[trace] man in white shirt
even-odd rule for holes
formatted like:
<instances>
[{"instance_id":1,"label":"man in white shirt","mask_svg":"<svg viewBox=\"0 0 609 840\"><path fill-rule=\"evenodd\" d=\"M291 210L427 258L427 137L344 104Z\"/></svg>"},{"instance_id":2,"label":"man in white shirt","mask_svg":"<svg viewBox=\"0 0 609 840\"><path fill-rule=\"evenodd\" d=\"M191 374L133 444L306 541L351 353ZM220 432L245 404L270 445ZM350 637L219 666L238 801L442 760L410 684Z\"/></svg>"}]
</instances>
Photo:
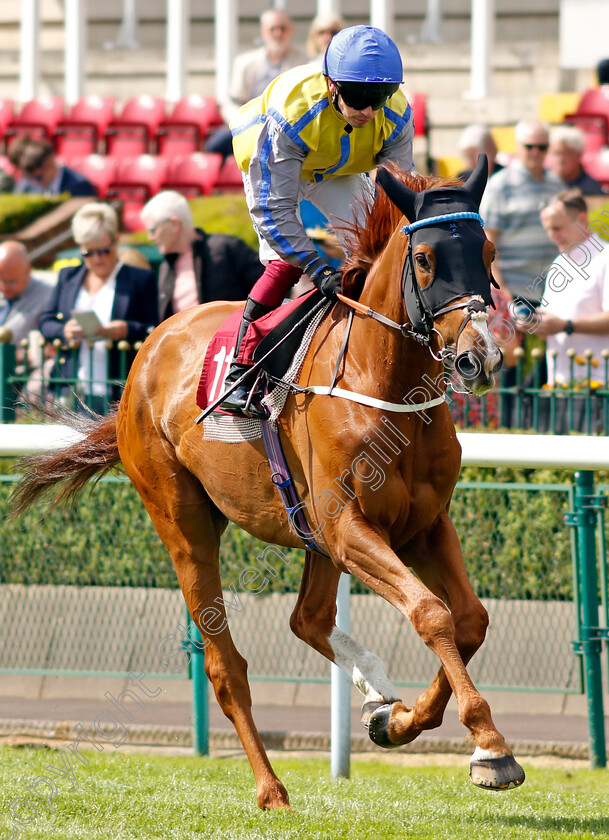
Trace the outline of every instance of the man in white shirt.
<instances>
[{"instance_id":1,"label":"man in white shirt","mask_svg":"<svg viewBox=\"0 0 609 840\"><path fill-rule=\"evenodd\" d=\"M602 350L609 349L609 244L588 227L586 202L578 189L572 188L558 193L541 212L541 222L549 237L561 252L547 272L543 299L537 311L540 318L535 334L547 339L548 384L568 385L573 380L585 380L589 379L586 350L592 351L593 375L589 378L604 381ZM576 351L572 360L566 352L571 349ZM609 221L604 231L609 234Z\"/></svg>"}]
</instances>

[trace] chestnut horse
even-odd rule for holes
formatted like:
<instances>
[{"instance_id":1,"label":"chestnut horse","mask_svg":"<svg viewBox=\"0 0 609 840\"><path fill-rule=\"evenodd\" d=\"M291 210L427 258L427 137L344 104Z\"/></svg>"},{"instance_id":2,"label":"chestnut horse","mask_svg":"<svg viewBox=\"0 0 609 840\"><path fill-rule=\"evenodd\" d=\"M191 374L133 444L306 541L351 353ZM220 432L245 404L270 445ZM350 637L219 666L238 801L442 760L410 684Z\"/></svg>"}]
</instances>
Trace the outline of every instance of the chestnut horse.
<instances>
[{"instance_id":1,"label":"chestnut horse","mask_svg":"<svg viewBox=\"0 0 609 840\"><path fill-rule=\"evenodd\" d=\"M318 542L330 557L307 550L300 592L290 621L291 631L348 674L364 696L362 720L376 744L390 748L413 741L421 732L439 726L451 692L455 693L460 719L476 741L470 764L471 779L480 786L502 790L522 783L524 774L492 720L490 709L471 681L466 665L483 641L489 617L469 583L459 542L447 511L460 468L460 448L442 391L444 363L451 358L466 390L481 394L491 387L502 358L487 329L493 246L484 235L477 211L486 180L486 158L482 158L467 184L380 170L378 180L382 185L361 226L353 229L353 252L346 265L343 291L358 303L336 384L354 399L302 392L289 395L277 424L292 477ZM85 438L63 450L32 457L16 494L16 514L55 484L61 500L77 494L88 480L122 461L172 559L186 603L206 642L205 668L222 710L234 725L255 774L259 807L272 809L289 807L287 791L273 771L253 720L246 662L236 649L226 622L219 567L219 544L228 520L268 543L304 548L275 490L262 441L234 443L205 439L195 399L204 350L217 329L239 305L216 301L175 315L157 327L137 354L118 408L108 416L89 420ZM335 626L335 597L341 571L357 577L407 618L442 665L430 686L408 707L400 699L381 660ZM316 331L297 380L300 387L329 385L345 338L350 304L342 299L331 308ZM375 464L383 480L370 481ZM357 395L373 398L371 405L356 401Z\"/></svg>"}]
</instances>

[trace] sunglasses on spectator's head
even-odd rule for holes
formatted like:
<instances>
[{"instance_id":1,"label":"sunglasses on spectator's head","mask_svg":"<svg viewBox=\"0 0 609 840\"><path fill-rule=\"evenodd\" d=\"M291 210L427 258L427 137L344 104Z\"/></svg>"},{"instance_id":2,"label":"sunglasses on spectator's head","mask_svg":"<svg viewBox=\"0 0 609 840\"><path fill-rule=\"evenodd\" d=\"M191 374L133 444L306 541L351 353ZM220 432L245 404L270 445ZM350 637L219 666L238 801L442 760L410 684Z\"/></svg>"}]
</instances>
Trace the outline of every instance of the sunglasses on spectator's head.
<instances>
[{"instance_id":1,"label":"sunglasses on spectator's head","mask_svg":"<svg viewBox=\"0 0 609 840\"><path fill-rule=\"evenodd\" d=\"M547 143L524 143L524 148L528 150L538 149L540 151L544 152L548 150L549 144Z\"/></svg>"},{"instance_id":2,"label":"sunglasses on spectator's head","mask_svg":"<svg viewBox=\"0 0 609 840\"><path fill-rule=\"evenodd\" d=\"M369 107L375 110L379 110L398 89L399 85L396 83L372 83L366 84L350 82L336 83L338 92L347 106L355 110L364 110Z\"/></svg>"},{"instance_id":3,"label":"sunglasses on spectator's head","mask_svg":"<svg viewBox=\"0 0 609 840\"><path fill-rule=\"evenodd\" d=\"M319 29L321 30L317 30L317 35L329 35L333 37L338 34L340 30L334 29Z\"/></svg>"},{"instance_id":4,"label":"sunglasses on spectator's head","mask_svg":"<svg viewBox=\"0 0 609 840\"><path fill-rule=\"evenodd\" d=\"M107 247L94 249L81 249L80 253L83 258L87 258L97 256L108 256L112 250L111 246Z\"/></svg>"}]
</instances>

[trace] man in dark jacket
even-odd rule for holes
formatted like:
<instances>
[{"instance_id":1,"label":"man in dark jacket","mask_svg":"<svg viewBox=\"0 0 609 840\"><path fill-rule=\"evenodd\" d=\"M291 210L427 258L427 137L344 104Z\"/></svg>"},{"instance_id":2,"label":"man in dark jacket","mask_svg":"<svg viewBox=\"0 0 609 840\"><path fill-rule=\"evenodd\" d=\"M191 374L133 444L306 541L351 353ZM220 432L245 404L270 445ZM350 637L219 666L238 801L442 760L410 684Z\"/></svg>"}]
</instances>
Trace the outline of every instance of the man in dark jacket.
<instances>
[{"instance_id":1,"label":"man in dark jacket","mask_svg":"<svg viewBox=\"0 0 609 840\"><path fill-rule=\"evenodd\" d=\"M97 191L94 185L83 175L75 170L60 164L56 159L52 145L45 140L24 136L14 141L9 150L8 158L21 174L14 187L14 193L57 195L68 193L74 197L97 197Z\"/></svg>"},{"instance_id":2,"label":"man in dark jacket","mask_svg":"<svg viewBox=\"0 0 609 840\"><path fill-rule=\"evenodd\" d=\"M199 229L195 229L189 205L184 196L174 191L164 191L159 193L143 207L142 216L149 238L153 241L164 258L159 270L158 287L159 321L192 306L216 300L245 300L254 284L263 272L257 253L238 237L222 234L208 234Z\"/></svg>"}]
</instances>

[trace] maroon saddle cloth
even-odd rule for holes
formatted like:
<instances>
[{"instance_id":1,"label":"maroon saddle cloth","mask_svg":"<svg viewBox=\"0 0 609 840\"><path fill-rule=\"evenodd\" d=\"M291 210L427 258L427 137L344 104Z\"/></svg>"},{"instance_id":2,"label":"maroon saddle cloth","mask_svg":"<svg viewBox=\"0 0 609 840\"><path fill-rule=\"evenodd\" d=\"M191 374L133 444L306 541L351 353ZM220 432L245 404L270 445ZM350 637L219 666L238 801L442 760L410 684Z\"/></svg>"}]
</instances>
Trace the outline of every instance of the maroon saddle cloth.
<instances>
[{"instance_id":1,"label":"maroon saddle cloth","mask_svg":"<svg viewBox=\"0 0 609 840\"><path fill-rule=\"evenodd\" d=\"M197 393L197 405L203 410L223 394L225 379L233 359L239 325L244 311L240 309L228 317L215 334L209 344L205 357ZM320 298L319 292L315 290L286 303L251 323L242 342L241 351L244 364L254 364L254 352L273 330L283 325L290 326L293 320L306 312L308 308ZM295 352L293 345L288 352L291 358ZM265 351L271 347L265 341L263 345ZM275 375L282 375L274 370ZM215 409L223 414L222 409Z\"/></svg>"}]
</instances>

